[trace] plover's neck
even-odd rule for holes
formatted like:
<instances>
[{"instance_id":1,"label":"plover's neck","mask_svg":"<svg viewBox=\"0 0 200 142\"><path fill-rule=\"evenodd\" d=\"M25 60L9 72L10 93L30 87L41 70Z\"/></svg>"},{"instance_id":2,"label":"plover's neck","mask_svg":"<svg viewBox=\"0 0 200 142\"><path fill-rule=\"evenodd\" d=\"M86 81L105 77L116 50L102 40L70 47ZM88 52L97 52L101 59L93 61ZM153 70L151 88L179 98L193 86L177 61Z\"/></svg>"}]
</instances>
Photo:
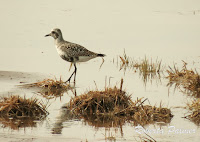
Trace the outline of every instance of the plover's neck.
<instances>
[{"instance_id":1,"label":"plover's neck","mask_svg":"<svg viewBox=\"0 0 200 142\"><path fill-rule=\"evenodd\" d=\"M55 38L55 42L56 46L57 46L64 41L63 37L61 36L59 36L56 40Z\"/></svg>"}]
</instances>

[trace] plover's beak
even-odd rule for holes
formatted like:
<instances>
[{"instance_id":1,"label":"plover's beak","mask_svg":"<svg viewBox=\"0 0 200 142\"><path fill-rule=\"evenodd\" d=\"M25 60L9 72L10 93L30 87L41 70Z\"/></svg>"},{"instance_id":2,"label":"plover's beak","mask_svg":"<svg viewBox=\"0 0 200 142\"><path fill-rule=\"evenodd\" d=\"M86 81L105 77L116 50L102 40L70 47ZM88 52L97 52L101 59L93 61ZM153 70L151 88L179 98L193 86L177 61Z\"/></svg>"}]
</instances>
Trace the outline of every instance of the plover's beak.
<instances>
[{"instance_id":1,"label":"plover's beak","mask_svg":"<svg viewBox=\"0 0 200 142\"><path fill-rule=\"evenodd\" d=\"M48 35L44 35L46 36L44 37L51 36L51 34L46 34Z\"/></svg>"}]
</instances>

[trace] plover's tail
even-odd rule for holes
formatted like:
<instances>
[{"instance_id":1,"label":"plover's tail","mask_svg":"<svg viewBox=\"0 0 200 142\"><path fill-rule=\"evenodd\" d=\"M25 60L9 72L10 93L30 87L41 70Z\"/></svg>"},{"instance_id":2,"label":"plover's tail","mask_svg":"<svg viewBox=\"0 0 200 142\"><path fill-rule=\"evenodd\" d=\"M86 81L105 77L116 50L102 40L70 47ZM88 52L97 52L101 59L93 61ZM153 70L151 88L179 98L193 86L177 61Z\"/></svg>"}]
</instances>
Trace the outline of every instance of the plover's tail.
<instances>
[{"instance_id":1,"label":"plover's tail","mask_svg":"<svg viewBox=\"0 0 200 142\"><path fill-rule=\"evenodd\" d=\"M107 55L104 54L97 54L97 57L103 57Z\"/></svg>"}]
</instances>

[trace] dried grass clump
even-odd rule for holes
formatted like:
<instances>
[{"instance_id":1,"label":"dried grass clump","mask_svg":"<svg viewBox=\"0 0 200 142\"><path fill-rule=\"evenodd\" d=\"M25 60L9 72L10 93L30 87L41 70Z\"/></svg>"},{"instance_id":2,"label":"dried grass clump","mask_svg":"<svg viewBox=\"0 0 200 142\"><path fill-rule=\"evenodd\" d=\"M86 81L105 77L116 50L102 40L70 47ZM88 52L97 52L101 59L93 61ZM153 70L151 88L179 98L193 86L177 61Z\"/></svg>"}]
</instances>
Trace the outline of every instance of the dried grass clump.
<instances>
[{"instance_id":1,"label":"dried grass clump","mask_svg":"<svg viewBox=\"0 0 200 142\"><path fill-rule=\"evenodd\" d=\"M168 123L172 120L171 119L173 116L170 109L166 108L161 107L163 106L158 107L147 105L143 106L139 106L137 111L135 113L133 117L136 121L135 125L139 124L138 123L144 126L144 125L149 124L156 122L163 122Z\"/></svg>"},{"instance_id":2,"label":"dried grass clump","mask_svg":"<svg viewBox=\"0 0 200 142\"><path fill-rule=\"evenodd\" d=\"M115 87L113 89L111 88L106 88L106 90L104 91L90 91L87 93L80 96L74 98L70 100L71 108L72 108L80 113L85 114L95 114L93 113L99 114L103 114L113 112L118 112L118 110L122 110L128 107L129 102L127 100L130 98L125 95L125 92L121 91ZM74 109L74 104L77 107L75 108Z\"/></svg>"},{"instance_id":3,"label":"dried grass clump","mask_svg":"<svg viewBox=\"0 0 200 142\"><path fill-rule=\"evenodd\" d=\"M187 105L188 109L189 109L191 114L187 115L188 116L184 117L192 121L196 124L199 125L200 123L200 99L196 99L198 100L191 101L193 102L189 104L189 102Z\"/></svg>"},{"instance_id":4,"label":"dried grass clump","mask_svg":"<svg viewBox=\"0 0 200 142\"><path fill-rule=\"evenodd\" d=\"M65 92L69 89L70 89L70 85L65 83L65 82L62 81L60 77L60 80L46 79L42 81L30 84L25 84L20 86L25 87L38 87L42 89L43 90L40 90L38 94L39 94L48 99L52 99L53 98L62 96L64 93Z\"/></svg>"},{"instance_id":5,"label":"dried grass clump","mask_svg":"<svg viewBox=\"0 0 200 142\"><path fill-rule=\"evenodd\" d=\"M175 65L173 70L170 66L170 70L167 70L167 71L169 75L167 78L169 78L169 81L168 86L170 86L175 83L176 87L180 87L181 86L186 89L186 93L192 93L193 96L198 97L200 96L200 77L198 73L192 70L188 70L187 67L187 63L183 61L184 64L181 70L179 70Z\"/></svg>"},{"instance_id":6,"label":"dried grass clump","mask_svg":"<svg viewBox=\"0 0 200 142\"><path fill-rule=\"evenodd\" d=\"M48 113L46 110L47 105L44 105L37 100L36 98L34 99L26 99L25 97L23 98L19 96L11 96L9 97L4 97L0 102L0 113L1 117L5 117L20 118L28 117L37 118L41 118L49 114Z\"/></svg>"},{"instance_id":7,"label":"dried grass clump","mask_svg":"<svg viewBox=\"0 0 200 142\"><path fill-rule=\"evenodd\" d=\"M61 80L61 77L60 80L46 79L42 81L30 84L26 84L26 86L32 87L36 87L47 88L48 90L57 89L68 89L69 87L69 85L68 85L64 82Z\"/></svg>"},{"instance_id":8,"label":"dried grass clump","mask_svg":"<svg viewBox=\"0 0 200 142\"><path fill-rule=\"evenodd\" d=\"M97 122L102 122L102 123L106 122L109 126L109 122L104 121L107 120L111 120L112 124L116 124L114 123L113 122L115 117L119 117L126 120L127 121L134 121L135 126L136 125L138 124L143 125L156 122L170 122L171 119L173 115L172 115L170 110L166 108L162 108L160 105L160 108L154 107L147 105L143 105L143 103L147 100L146 98L143 102L142 99L138 99L134 102L132 101L130 96L127 96L125 91L122 91L122 85L123 81L122 81L120 89L119 90L116 86L112 88L106 87L104 91L90 91L82 95L78 96L75 97L70 100L70 103L69 108L76 114L78 114L85 118L87 117L87 120L93 122L91 123L95 123L94 119L99 121Z\"/></svg>"}]
</instances>

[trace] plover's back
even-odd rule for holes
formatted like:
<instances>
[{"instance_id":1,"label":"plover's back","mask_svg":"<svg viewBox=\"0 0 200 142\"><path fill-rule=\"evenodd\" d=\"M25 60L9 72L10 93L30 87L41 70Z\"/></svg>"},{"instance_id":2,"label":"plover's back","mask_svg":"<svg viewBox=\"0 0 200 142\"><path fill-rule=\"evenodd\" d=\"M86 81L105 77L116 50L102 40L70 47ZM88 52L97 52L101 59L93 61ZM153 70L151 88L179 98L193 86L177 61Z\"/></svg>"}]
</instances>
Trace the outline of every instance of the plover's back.
<instances>
[{"instance_id":1,"label":"plover's back","mask_svg":"<svg viewBox=\"0 0 200 142\"><path fill-rule=\"evenodd\" d=\"M77 44L65 41L65 42L60 43L56 46L58 53L62 59L63 59L69 62L85 62L91 59L102 55L103 56L102 54L98 54L88 50L82 46Z\"/></svg>"}]
</instances>

